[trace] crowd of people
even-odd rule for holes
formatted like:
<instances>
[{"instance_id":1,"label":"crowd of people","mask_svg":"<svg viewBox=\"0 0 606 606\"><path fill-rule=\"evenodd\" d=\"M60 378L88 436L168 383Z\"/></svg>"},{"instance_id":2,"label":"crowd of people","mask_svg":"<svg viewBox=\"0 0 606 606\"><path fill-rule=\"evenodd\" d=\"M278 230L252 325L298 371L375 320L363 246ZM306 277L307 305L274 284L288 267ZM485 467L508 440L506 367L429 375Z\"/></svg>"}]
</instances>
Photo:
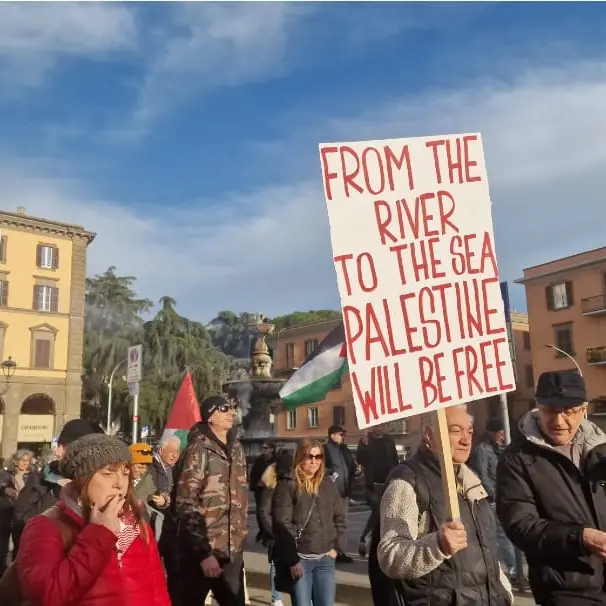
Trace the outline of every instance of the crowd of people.
<instances>
[{"instance_id":1,"label":"crowd of people","mask_svg":"<svg viewBox=\"0 0 606 606\"><path fill-rule=\"evenodd\" d=\"M283 595L289 595L293 606L335 606L337 561L348 565L347 515L355 479L363 473L369 517L359 539L358 554L368 558L368 574L374 606L506 606L515 603L510 580L517 574L514 545L525 554L531 591L540 606L606 605L604 566L606 559L606 434L586 418L587 400L582 376L569 372L549 372L538 378L535 408L521 417L510 445L506 447L503 425L491 418L481 439L473 443L474 422L464 405L445 410L461 518L448 519L434 415L425 415L420 444L414 455L400 464L394 442L379 426L363 436L355 454L345 445L346 430L335 425L328 430L327 440L302 439L292 451L268 441L249 473L243 450L233 431L235 404L218 395L201 402L201 422L192 427L183 452L178 438L168 438L155 452L147 443L128 445L84 420L69 421L62 430L52 459L34 462L31 452L17 451L9 467L0 474L0 603L4 606L123 606L201 606L213 598L221 606L244 606L247 600L243 552L248 532L249 492L254 496L259 531L256 538L267 550L272 606L283 606ZM9 544L14 545L9 566Z\"/></svg>"}]
</instances>

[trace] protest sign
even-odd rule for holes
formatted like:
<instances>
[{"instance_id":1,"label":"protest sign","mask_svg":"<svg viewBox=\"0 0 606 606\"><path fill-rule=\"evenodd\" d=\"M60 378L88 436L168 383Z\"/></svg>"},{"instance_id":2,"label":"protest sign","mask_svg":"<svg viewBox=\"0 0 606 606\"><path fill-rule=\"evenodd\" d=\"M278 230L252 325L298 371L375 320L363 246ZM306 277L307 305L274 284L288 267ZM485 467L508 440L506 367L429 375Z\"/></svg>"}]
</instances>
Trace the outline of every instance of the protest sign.
<instances>
[{"instance_id":1,"label":"protest sign","mask_svg":"<svg viewBox=\"0 0 606 606\"><path fill-rule=\"evenodd\" d=\"M320 145L320 157L334 260L342 306L349 368L359 428L363 428L515 390L515 384L495 252L488 183L480 134L457 135Z\"/></svg>"}]
</instances>

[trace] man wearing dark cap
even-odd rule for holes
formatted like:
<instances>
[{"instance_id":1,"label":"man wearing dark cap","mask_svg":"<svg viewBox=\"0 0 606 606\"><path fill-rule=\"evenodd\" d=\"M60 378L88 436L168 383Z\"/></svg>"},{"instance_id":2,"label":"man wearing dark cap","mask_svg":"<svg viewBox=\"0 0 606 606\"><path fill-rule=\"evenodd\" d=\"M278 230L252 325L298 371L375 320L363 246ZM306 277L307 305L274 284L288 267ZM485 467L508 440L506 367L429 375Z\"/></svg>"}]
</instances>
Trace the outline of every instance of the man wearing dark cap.
<instances>
[{"instance_id":1,"label":"man wearing dark cap","mask_svg":"<svg viewBox=\"0 0 606 606\"><path fill-rule=\"evenodd\" d=\"M246 462L242 447L232 431L236 406L221 396L211 396L203 401L200 407L202 420L190 430L188 443L175 468L172 503L178 529L179 566L182 583L182 602L184 606L203 606L210 590L219 606L244 606L245 600L243 557L244 543L247 535L248 489Z\"/></svg>"},{"instance_id":2,"label":"man wearing dark cap","mask_svg":"<svg viewBox=\"0 0 606 606\"><path fill-rule=\"evenodd\" d=\"M488 499L494 511L496 507L497 468L499 459L503 453L505 446L505 438L504 425L502 419L495 417L487 419L485 427L485 433L474 449L470 463L470 467L475 471L482 483L488 495ZM515 549L497 522L497 538L499 558L509 579L513 581L516 577L516 564Z\"/></svg>"},{"instance_id":3,"label":"man wearing dark cap","mask_svg":"<svg viewBox=\"0 0 606 606\"><path fill-rule=\"evenodd\" d=\"M14 517L17 524L23 525L32 517L41 513L57 503L61 487L70 481L63 477L59 470L59 464L64 455L66 447L76 440L90 434L104 434L103 430L99 425L83 419L74 419L67 422L63 427L57 439L57 446L55 450L56 460L46 465L42 471L30 474L24 487L19 494L15 504Z\"/></svg>"},{"instance_id":4,"label":"man wearing dark cap","mask_svg":"<svg viewBox=\"0 0 606 606\"><path fill-rule=\"evenodd\" d=\"M606 605L604 564L606 560L606 468L603 458L606 454L606 435L593 423L586 420L587 398L584 379L575 371L555 371L543 373L539 378L535 397L538 407L522 417L519 424L520 433L500 458L497 470L497 514L508 537L525 554L529 568L529 581L536 603L542 606L563 606Z\"/></svg>"}]
</instances>

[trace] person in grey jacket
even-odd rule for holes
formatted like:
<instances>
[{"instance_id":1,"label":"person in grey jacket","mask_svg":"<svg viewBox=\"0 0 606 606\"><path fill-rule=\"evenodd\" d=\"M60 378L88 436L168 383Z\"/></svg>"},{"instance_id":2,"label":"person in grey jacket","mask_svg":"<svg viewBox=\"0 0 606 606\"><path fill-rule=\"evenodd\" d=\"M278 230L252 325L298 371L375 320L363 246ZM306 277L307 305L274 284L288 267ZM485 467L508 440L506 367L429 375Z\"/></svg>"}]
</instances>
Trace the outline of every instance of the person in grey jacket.
<instances>
[{"instance_id":1,"label":"person in grey jacket","mask_svg":"<svg viewBox=\"0 0 606 606\"><path fill-rule=\"evenodd\" d=\"M489 418L486 423L484 436L474 449L470 465L480 479L486 491L496 517L497 468L499 459L504 451L505 447L505 439L504 424L500 418ZM502 529L501 525L497 518L497 539L499 558L504 567L509 579L513 581L516 577L516 563L515 548Z\"/></svg>"}]
</instances>

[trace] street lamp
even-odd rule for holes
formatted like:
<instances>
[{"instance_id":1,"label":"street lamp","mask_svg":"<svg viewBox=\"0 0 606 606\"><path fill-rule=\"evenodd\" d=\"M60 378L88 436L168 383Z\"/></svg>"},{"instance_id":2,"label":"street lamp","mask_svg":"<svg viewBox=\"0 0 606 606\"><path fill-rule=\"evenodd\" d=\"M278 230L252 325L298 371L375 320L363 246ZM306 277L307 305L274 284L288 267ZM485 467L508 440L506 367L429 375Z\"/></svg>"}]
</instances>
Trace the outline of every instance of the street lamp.
<instances>
[{"instance_id":1,"label":"street lamp","mask_svg":"<svg viewBox=\"0 0 606 606\"><path fill-rule=\"evenodd\" d=\"M4 376L5 380L5 387L3 393L7 392L9 388L9 384L11 379L15 372L17 365L15 361L13 361L10 355L7 360L3 361L1 365L2 367L2 372Z\"/></svg>"},{"instance_id":2,"label":"street lamp","mask_svg":"<svg viewBox=\"0 0 606 606\"><path fill-rule=\"evenodd\" d=\"M546 344L545 347L550 348L558 352L572 361L576 368L580 376L582 377L583 375L580 367L574 358L569 354L565 351L559 348L552 344Z\"/></svg>"},{"instance_id":3,"label":"street lamp","mask_svg":"<svg viewBox=\"0 0 606 606\"><path fill-rule=\"evenodd\" d=\"M109 390L108 397L107 422L106 430L109 434L111 423L112 402L113 390L113 382L114 376L116 372L120 367L120 366L126 362L126 359L123 359L115 366L110 375L108 383Z\"/></svg>"}]
</instances>

